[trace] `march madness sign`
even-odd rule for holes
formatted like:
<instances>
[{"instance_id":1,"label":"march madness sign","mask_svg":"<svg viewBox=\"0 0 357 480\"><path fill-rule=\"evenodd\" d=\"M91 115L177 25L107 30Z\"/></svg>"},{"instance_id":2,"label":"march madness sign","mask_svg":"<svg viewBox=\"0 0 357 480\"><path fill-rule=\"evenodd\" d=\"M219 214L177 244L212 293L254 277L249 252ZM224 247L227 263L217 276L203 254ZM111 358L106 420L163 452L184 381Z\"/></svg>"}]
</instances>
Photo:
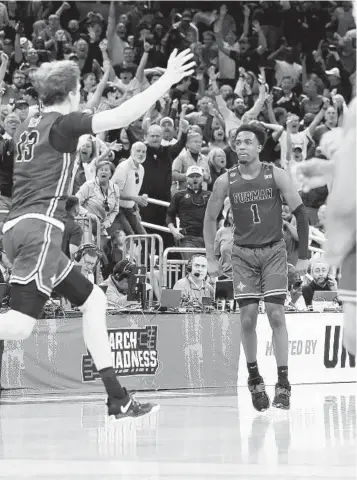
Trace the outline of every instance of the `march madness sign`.
<instances>
[{"instance_id":1,"label":"march madness sign","mask_svg":"<svg viewBox=\"0 0 357 480\"><path fill-rule=\"evenodd\" d=\"M130 328L116 329L109 329L108 333L111 350L113 368L117 376L153 375L157 372L158 364L157 338L158 326L147 326L143 328L134 329ZM87 349L87 354L82 356L82 381L85 382L95 381L100 376L94 364L91 355Z\"/></svg>"}]
</instances>

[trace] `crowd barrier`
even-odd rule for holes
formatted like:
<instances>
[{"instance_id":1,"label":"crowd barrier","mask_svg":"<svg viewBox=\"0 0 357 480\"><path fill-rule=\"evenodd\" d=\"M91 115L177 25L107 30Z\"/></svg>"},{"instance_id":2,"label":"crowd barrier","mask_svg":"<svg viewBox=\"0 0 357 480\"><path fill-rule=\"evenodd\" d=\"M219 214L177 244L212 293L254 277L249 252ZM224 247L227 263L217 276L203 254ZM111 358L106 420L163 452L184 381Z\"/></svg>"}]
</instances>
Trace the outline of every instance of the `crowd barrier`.
<instances>
[{"instance_id":1,"label":"crowd barrier","mask_svg":"<svg viewBox=\"0 0 357 480\"><path fill-rule=\"evenodd\" d=\"M210 314L144 314L129 312L125 314L108 315L108 332L112 352L113 366L129 390L171 390L187 388L193 389L214 387L219 388L246 386L247 372L245 356L240 354L240 315L217 312ZM80 318L63 318L39 321L32 336L24 341L6 341L1 382L6 389L20 389L19 393L66 393L83 394L104 392L92 359L83 342L82 333L82 322ZM355 358L348 355L342 345L342 313L293 313L287 315L287 326L289 334L289 376L292 384L304 384L350 382L355 382ZM266 315L260 315L258 321L258 361L267 385L275 385L277 372L273 351L272 333Z\"/></svg>"},{"instance_id":2,"label":"crowd barrier","mask_svg":"<svg viewBox=\"0 0 357 480\"><path fill-rule=\"evenodd\" d=\"M162 277L162 262L161 260L163 256L163 241L160 235L156 234L144 235L130 235L126 237L124 248L124 258L128 257L132 262L134 259L137 265L146 267L148 274L148 279L151 285L155 285L155 275L157 270L160 280ZM149 291L149 304L151 307L153 300L153 289ZM161 289L161 283L159 279L159 284ZM156 262L157 256L158 258L158 262ZM158 256L156 254L158 251Z\"/></svg>"}]
</instances>

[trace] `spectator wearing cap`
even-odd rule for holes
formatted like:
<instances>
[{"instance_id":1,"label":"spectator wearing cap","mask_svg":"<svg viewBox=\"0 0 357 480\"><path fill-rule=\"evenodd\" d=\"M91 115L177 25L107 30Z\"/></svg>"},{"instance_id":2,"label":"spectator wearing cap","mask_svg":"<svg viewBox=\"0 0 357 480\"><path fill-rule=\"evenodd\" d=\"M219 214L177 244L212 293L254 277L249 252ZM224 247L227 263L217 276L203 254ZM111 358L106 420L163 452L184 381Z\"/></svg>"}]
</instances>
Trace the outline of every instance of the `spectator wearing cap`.
<instances>
[{"instance_id":1,"label":"spectator wearing cap","mask_svg":"<svg viewBox=\"0 0 357 480\"><path fill-rule=\"evenodd\" d=\"M203 139L202 134L194 132L188 132L187 139L186 148L175 158L172 164L172 178L173 182L178 182L178 190L182 190L186 188L187 172L189 167L193 166L197 166L202 169L203 181L202 188L207 191L207 185L211 180L207 157L201 154Z\"/></svg>"},{"instance_id":2,"label":"spectator wearing cap","mask_svg":"<svg viewBox=\"0 0 357 480\"><path fill-rule=\"evenodd\" d=\"M177 143L177 139L173 137L175 134L174 123L173 119L170 117L165 117L160 120L160 126L162 129L163 134L163 138L160 145L165 146L174 145Z\"/></svg>"},{"instance_id":3,"label":"spectator wearing cap","mask_svg":"<svg viewBox=\"0 0 357 480\"><path fill-rule=\"evenodd\" d=\"M19 118L21 123L22 123L28 118L29 112L29 104L23 97L15 102L14 108L14 112Z\"/></svg>"},{"instance_id":4,"label":"spectator wearing cap","mask_svg":"<svg viewBox=\"0 0 357 480\"><path fill-rule=\"evenodd\" d=\"M189 247L194 248L205 248L203 236L203 224L207 203L211 193L203 189L203 171L201 167L197 166L190 166L186 172L187 185L185 189L181 190L174 194L167 210L166 223L178 245L183 248ZM182 254L183 258L188 260L193 254ZM180 222L180 229L176 228L176 217Z\"/></svg>"},{"instance_id":5,"label":"spectator wearing cap","mask_svg":"<svg viewBox=\"0 0 357 480\"><path fill-rule=\"evenodd\" d=\"M14 134L20 123L19 117L15 113L11 113L5 118L4 127L5 132L3 136L0 136L0 210L9 210L11 207L11 201L13 182L13 172L15 149L14 143L12 139ZM0 218L2 222L5 216L4 217L3 213Z\"/></svg>"},{"instance_id":6,"label":"spectator wearing cap","mask_svg":"<svg viewBox=\"0 0 357 480\"><path fill-rule=\"evenodd\" d=\"M79 190L76 195L79 199L80 204L82 208L81 213L93 215L100 221L102 240L107 235L107 231L112 225L119 211L119 197L120 199L119 187L111 181L112 173L114 168L111 162L104 160L98 163L96 170L96 177L94 180L85 182Z\"/></svg>"},{"instance_id":7,"label":"spectator wearing cap","mask_svg":"<svg viewBox=\"0 0 357 480\"><path fill-rule=\"evenodd\" d=\"M192 21L192 16L190 11L186 10L182 13L181 18L178 22L173 24L172 29L178 30L183 37L188 39L189 43L193 43L198 42L199 34L198 30L196 26Z\"/></svg>"},{"instance_id":8,"label":"spectator wearing cap","mask_svg":"<svg viewBox=\"0 0 357 480\"><path fill-rule=\"evenodd\" d=\"M66 210L66 215L64 221L65 226L62 239L62 250L69 259L73 260L74 256L78 249L82 241L83 231L81 227L75 220L79 213L80 208L79 205L79 199L75 196L71 196L67 199L65 208Z\"/></svg>"},{"instance_id":9,"label":"spectator wearing cap","mask_svg":"<svg viewBox=\"0 0 357 480\"><path fill-rule=\"evenodd\" d=\"M141 224L138 208L145 208L148 204L146 194L139 195L142 185L145 171L143 165L146 159L147 146L141 142L137 142L132 145L130 157L122 162L118 165L111 180L118 185L120 192L120 204L119 213L115 222L119 224L119 228L123 230L127 236L137 234L145 235L147 233Z\"/></svg>"}]
</instances>

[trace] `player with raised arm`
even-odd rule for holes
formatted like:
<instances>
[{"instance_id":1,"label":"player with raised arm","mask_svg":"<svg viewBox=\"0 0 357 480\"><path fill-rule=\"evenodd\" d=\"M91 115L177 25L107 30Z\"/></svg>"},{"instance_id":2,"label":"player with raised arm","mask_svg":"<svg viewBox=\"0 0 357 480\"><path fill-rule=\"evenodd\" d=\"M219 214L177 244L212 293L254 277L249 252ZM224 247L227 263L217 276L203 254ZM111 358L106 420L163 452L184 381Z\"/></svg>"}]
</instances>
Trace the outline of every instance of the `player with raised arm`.
<instances>
[{"instance_id":1,"label":"player with raised arm","mask_svg":"<svg viewBox=\"0 0 357 480\"><path fill-rule=\"evenodd\" d=\"M321 148L324 154L329 160L312 159L297 167L297 173L303 184L304 191L326 185L330 188L330 192L327 201L327 241L325 255L325 259L329 266L341 267L341 279L339 285L339 297L343 303L344 327L343 343L349 353L356 355L356 302L357 298L356 291L356 112L357 102L355 97L350 104L341 131L335 129L323 135L321 143Z\"/></svg>"},{"instance_id":2,"label":"player with raised arm","mask_svg":"<svg viewBox=\"0 0 357 480\"><path fill-rule=\"evenodd\" d=\"M66 194L73 167L78 140L81 135L92 134L125 127L139 118L176 83L193 73L194 64L191 60L193 56L188 49L179 53L175 49L170 57L165 74L151 87L114 109L92 115L78 111L80 96L80 70L74 62L64 61L42 64L35 74L36 87L43 106L40 116L27 120L18 128L14 138L16 145L14 168L14 184L12 198L12 207L4 227L4 247L13 267L11 279L11 291L12 309L0 316L0 339L9 340L25 339L30 335L45 303L53 290L79 307L83 314L83 332L85 344L90 352L108 394L108 413L119 418L140 416L159 408L153 404L140 404L120 385L113 368L106 323L106 297L100 288L90 282L74 269L70 261L61 250Z\"/></svg>"},{"instance_id":3,"label":"player with raised arm","mask_svg":"<svg viewBox=\"0 0 357 480\"><path fill-rule=\"evenodd\" d=\"M257 125L247 124L238 128L235 141L238 164L217 179L207 206L204 224L204 237L208 262L208 271L211 276L221 276L221 266L215 258L214 247L217 219L226 197L230 198L234 222L234 242L232 250L232 259L234 291L239 303L241 324L241 337L249 371L248 386L251 393L253 405L257 411L263 411L270 407L270 401L265 389L264 381L258 370L257 357L257 340L256 329L259 300L264 298L267 315L273 332L274 349L278 370L278 380L276 385L273 406L285 409L290 408L291 387L288 378L288 335L286 327L284 306L287 287L287 264L285 243L283 238L282 219L282 195L296 218L299 238L299 260L296 267L300 274L306 273L308 261L308 217L300 196L285 171L270 164L260 162L259 155L265 140L265 132Z\"/></svg>"}]
</instances>

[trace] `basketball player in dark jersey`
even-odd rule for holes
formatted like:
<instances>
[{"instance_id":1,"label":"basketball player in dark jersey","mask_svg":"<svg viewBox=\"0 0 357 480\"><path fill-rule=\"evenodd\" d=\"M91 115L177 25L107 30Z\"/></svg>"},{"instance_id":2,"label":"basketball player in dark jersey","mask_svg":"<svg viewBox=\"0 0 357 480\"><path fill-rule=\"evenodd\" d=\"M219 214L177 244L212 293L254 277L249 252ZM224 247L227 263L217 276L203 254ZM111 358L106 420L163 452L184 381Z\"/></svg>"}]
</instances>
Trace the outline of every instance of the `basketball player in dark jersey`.
<instances>
[{"instance_id":1,"label":"basketball player in dark jersey","mask_svg":"<svg viewBox=\"0 0 357 480\"><path fill-rule=\"evenodd\" d=\"M356 303L357 299L356 290L356 113L357 103L356 98L351 102L341 130L335 129L323 135L321 143L323 154L330 160L312 159L304 165L299 165L297 171L303 183L303 187L305 191L321 186L327 185L330 191L327 202L327 242L325 254L325 259L329 266L341 267L341 279L339 285L339 298L343 301L344 331L343 341L348 353L356 355Z\"/></svg>"},{"instance_id":2,"label":"basketball player in dark jersey","mask_svg":"<svg viewBox=\"0 0 357 480\"><path fill-rule=\"evenodd\" d=\"M299 273L306 273L308 262L308 217L299 195L285 171L272 165L260 162L259 155L265 140L265 132L258 126L249 124L242 126L237 130L235 144L239 164L217 179L207 206L204 227L204 234L208 263L208 271L210 275L217 276L221 275L221 268L214 255L214 242L217 218L226 197L229 196L234 220L234 242L232 250L232 259L234 290L240 306L241 337L249 372L248 386L252 396L253 406L259 411L265 411L270 405L263 379L259 373L257 362L257 343L256 328L259 300L264 298L266 310L273 333L274 347L278 370L278 380L276 385L273 406L285 409L289 409L291 389L288 379L288 335L286 327L284 306L287 286L287 264L285 243L283 238L282 219L282 195L296 218L299 238L299 260L296 267Z\"/></svg>"},{"instance_id":3,"label":"basketball player in dark jersey","mask_svg":"<svg viewBox=\"0 0 357 480\"><path fill-rule=\"evenodd\" d=\"M53 290L79 307L83 314L83 330L84 340L108 393L108 413L116 418L141 416L159 407L152 404L141 404L132 398L117 380L113 367L106 325L106 297L100 288L90 282L73 268L70 261L61 250L66 194L73 168L78 139L82 134L93 134L125 127L139 118L176 83L193 73L194 62L190 61L193 56L188 49L178 54L176 49L170 57L165 74L151 87L114 109L92 115L78 111L80 96L80 72L75 62L65 61L42 64L35 74L36 88L43 105L40 115L24 122L15 133L16 150L15 154L12 205L7 221L4 226L4 247L13 265L11 284L12 309L0 316L0 339L11 340L25 339L30 335L45 303Z\"/></svg>"}]
</instances>

